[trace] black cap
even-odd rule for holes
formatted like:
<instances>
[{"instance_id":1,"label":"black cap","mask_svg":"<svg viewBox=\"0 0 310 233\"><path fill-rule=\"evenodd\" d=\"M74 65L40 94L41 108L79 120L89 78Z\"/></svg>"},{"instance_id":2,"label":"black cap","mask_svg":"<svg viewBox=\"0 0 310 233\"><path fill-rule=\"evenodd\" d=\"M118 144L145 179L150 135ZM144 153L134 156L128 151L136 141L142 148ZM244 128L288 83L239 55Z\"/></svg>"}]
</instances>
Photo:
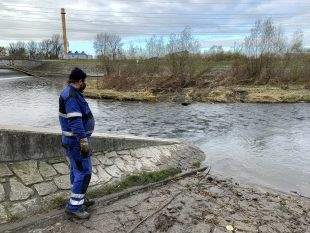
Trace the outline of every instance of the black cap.
<instances>
[{"instance_id":1,"label":"black cap","mask_svg":"<svg viewBox=\"0 0 310 233\"><path fill-rule=\"evenodd\" d=\"M86 73L82 70L76 67L77 68L75 68L72 70L70 75L69 78L70 81L76 81L83 80L83 82L86 78Z\"/></svg>"}]
</instances>

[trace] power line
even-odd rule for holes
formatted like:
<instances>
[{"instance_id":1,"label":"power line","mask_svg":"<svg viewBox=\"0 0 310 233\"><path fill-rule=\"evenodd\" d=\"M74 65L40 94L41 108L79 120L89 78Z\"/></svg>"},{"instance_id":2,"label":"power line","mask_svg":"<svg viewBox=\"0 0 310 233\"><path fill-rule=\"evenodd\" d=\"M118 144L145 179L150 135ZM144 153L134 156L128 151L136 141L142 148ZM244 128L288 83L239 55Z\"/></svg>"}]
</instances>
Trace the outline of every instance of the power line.
<instances>
[{"instance_id":1,"label":"power line","mask_svg":"<svg viewBox=\"0 0 310 233\"><path fill-rule=\"evenodd\" d=\"M66 9L73 12L85 12L88 14L89 12L100 13L127 13L125 14L131 13L135 14L137 13L141 13L141 11L127 11L121 10L123 11L111 10L102 10L96 11L98 10L80 9L69 8L71 7L67 8ZM253 12L249 13L228 13L230 15L257 15L273 15L284 14L282 13L258 13ZM59 12L59 9L55 9L55 11L46 11L46 7L31 6L31 8L39 10L37 12L42 12L51 13ZM157 15L170 14L174 15L174 14L178 15L181 13L171 12L147 12L143 11L143 14L153 14ZM11 4L6 3L3 5L7 6L11 6L22 7L25 5ZM13 9L11 10L18 11L31 11L29 10ZM207 12L207 14L213 14L217 15L221 13L212 13ZM182 15L186 15L186 12L182 12ZM218 2L214 3L211 4L219 5L218 4ZM227 13L222 13L223 14L221 15L226 15ZM253 5L253 3L249 3L249 5ZM31 10L32 12L36 12L36 11ZM302 6L305 6L304 2ZM310 6L310 2L309 5L307 6ZM133 0L131 0L132 3ZM290 0L287 1L290 2ZM156 3L158 3L157 0ZM296 5L295 2L294 5ZM190 3L193 4L195 3Z\"/></svg>"},{"instance_id":2,"label":"power line","mask_svg":"<svg viewBox=\"0 0 310 233\"><path fill-rule=\"evenodd\" d=\"M226 2L222 0L221 1L205 2L199 2L171 1L153 1L145 0L141 1L135 0L130 0L130 4L131 3L150 3L155 4L153 3L168 4L178 4L197 5L207 5L205 6L212 5L229 5L229 6L234 4L237 5L254 5L267 4L271 2L269 0L257 2L257 4L255 4L252 2L236 2L226 1ZM292 1L290 0L279 0L276 2L280 5L287 3L292 3ZM9 3L5 3L2 5L17 6L28 6L25 4L17 4ZM294 2L294 5L309 5L309 3L301 2ZM124 3L128 4L129 2L127 1L116 1L120 3ZM106 1L106 3L109 3L109 1Z\"/></svg>"},{"instance_id":3,"label":"power line","mask_svg":"<svg viewBox=\"0 0 310 233\"><path fill-rule=\"evenodd\" d=\"M183 28L187 26L192 27L198 27L202 28L206 27L214 29L228 28L242 28L249 29L253 27L253 24L245 24L241 25L237 24L221 24L223 23L217 24L201 24L204 22L190 22L192 23L187 22L183 22L171 24L162 22L160 23L136 24L126 23L128 24L118 22L108 21L104 21L92 22L80 20L76 20L75 22L78 22L82 24L78 25L76 24L71 25L70 23L68 24L71 28L75 28L78 27L82 29L81 26L88 26L84 24L88 24L90 26L98 27L102 26L107 27L116 27L114 26L122 27L145 28L155 28L164 26L167 28L179 27L183 27ZM32 28L38 28L35 26L28 27L24 25L18 25L20 26L15 25L14 27L10 27L10 31L12 29L22 28L21 29L27 28L31 29ZM291 27L295 27L298 25L291 23L283 23L279 25L282 26ZM46 25L46 24L42 27L46 28L49 26L56 25L54 24ZM38 22L38 21L35 23L49 23L46 21ZM28 21L24 20L23 23L26 22L33 23L33 21ZM303 26L306 22L302 23L297 26ZM6 26L4 29L8 29ZM56 27L58 28L58 24Z\"/></svg>"},{"instance_id":4,"label":"power line","mask_svg":"<svg viewBox=\"0 0 310 233\"><path fill-rule=\"evenodd\" d=\"M78 10L67 8L67 14L70 15L71 13L80 12L85 12L85 15L89 16L89 12L99 13L101 14L94 14L91 16L101 16L104 14L105 17L108 13L130 14L139 14L143 13L145 15L156 15L156 17L164 15L177 15L181 17L188 16L204 16L208 15L224 17L225 18L228 16L251 16L251 17L255 16L260 17L258 16L264 17L262 16L269 17L290 17L299 16L295 14L279 13L218 13L206 12L205 14L197 13L191 13L181 12L183 13L175 12L152 12L126 11L104 10L100 11L84 10ZM41 9L35 10L15 9L11 9L15 12L37 13L44 14L52 14L59 13L59 11L53 11L39 10ZM139 15L133 15L130 17L134 16L135 17L139 17ZM309 14L306 16L310 16ZM130 15L125 15L128 16Z\"/></svg>"},{"instance_id":5,"label":"power line","mask_svg":"<svg viewBox=\"0 0 310 233\"><path fill-rule=\"evenodd\" d=\"M145 32L145 30L140 30L128 31L122 30L116 29L118 30L110 30L107 32L112 32L118 34L124 34L143 35L152 35L156 34L157 35L169 35L171 34L170 30L169 32ZM214 31L204 30L201 30L197 31L193 31L192 34L195 35L204 35L202 34L209 35L231 35L248 34L248 31L228 31L224 32ZM60 31L60 29L58 28L39 28L26 27L22 28L18 28L13 30L19 31L23 31L26 29L31 29L37 31L52 31L50 30ZM76 31L72 29L71 33L79 32L80 33L98 33L108 31L106 30L96 31L92 29L87 28L83 29L80 29ZM296 30L290 30L287 32L293 32ZM3 28L0 27L1 29L5 29Z\"/></svg>"},{"instance_id":6,"label":"power line","mask_svg":"<svg viewBox=\"0 0 310 233\"><path fill-rule=\"evenodd\" d=\"M181 16L177 16L179 17L174 17L174 19L179 19L177 18L189 20L187 19L194 20L204 20L202 19L209 20L222 20L239 19L239 20L242 18L236 18L227 16L225 17L222 16L218 17L197 17L185 18ZM135 18L140 19L138 18L145 19L156 19L160 20L165 19L172 19L169 17L170 18L164 17L160 17L160 18L153 16L155 17L144 16L138 15L134 15L136 16L125 16L121 19L131 18ZM42 16L41 18L38 14L39 18L29 17L26 18L30 19L28 18L35 19L41 19L54 21L58 21L61 19L57 18L49 18ZM272 17L270 18L275 19L289 20L291 18L288 18L284 16L281 17L279 16L275 17ZM76 21L81 19L81 15L79 19L78 19L75 17L69 17L69 20L72 21ZM18 16L20 17L15 19L15 17L14 16L10 16L8 17L13 17L15 21L20 21L21 16ZM310 18L310 15L306 16L302 16L302 18L306 19ZM101 21L103 20L94 19L92 20L87 20L90 22L94 20L97 21ZM251 19L255 20L254 16L251 16Z\"/></svg>"}]
</instances>

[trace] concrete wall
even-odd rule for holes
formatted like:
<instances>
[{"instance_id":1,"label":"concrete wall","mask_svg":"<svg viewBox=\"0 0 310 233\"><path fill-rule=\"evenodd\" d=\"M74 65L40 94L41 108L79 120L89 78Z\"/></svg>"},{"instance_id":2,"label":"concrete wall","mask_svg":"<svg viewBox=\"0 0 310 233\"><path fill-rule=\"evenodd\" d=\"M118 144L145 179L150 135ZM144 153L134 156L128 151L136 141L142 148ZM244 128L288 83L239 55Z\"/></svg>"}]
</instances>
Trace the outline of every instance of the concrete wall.
<instances>
[{"instance_id":1,"label":"concrete wall","mask_svg":"<svg viewBox=\"0 0 310 233\"><path fill-rule=\"evenodd\" d=\"M0 156L1 160L0 165L0 225L14 219L38 212L43 208L48 207L52 202L58 198L68 197L70 189L69 172L68 163L63 155L63 151L60 145L60 134L54 129L49 130L45 129L36 129L39 131L29 128L10 128L1 126L0 133ZM94 155L92 157L93 168L90 189L96 189L106 185L119 181L129 175L139 173L143 171L154 171L170 167L178 167L184 170L188 169L192 166L193 162L204 160L204 153L196 148L177 141L137 137L122 135L97 134L94 138L93 142L95 149Z\"/></svg>"},{"instance_id":2,"label":"concrete wall","mask_svg":"<svg viewBox=\"0 0 310 233\"><path fill-rule=\"evenodd\" d=\"M61 135L59 129L50 129L26 127L20 127L0 125L0 161L8 162L11 161L21 161L29 159L41 159L62 156L64 152L61 146ZM169 140L146 138L128 135L115 135L111 134L95 133L92 138L92 147L95 152L106 152L120 150L132 149L156 145L168 145L180 142L173 140Z\"/></svg>"}]
</instances>

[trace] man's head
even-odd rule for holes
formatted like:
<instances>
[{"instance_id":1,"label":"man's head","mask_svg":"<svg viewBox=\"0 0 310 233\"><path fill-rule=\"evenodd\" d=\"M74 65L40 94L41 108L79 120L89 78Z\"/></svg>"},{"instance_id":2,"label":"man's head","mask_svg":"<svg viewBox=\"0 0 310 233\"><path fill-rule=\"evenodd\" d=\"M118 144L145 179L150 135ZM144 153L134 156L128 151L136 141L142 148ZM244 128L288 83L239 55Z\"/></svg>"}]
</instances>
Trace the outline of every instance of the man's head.
<instances>
[{"instance_id":1,"label":"man's head","mask_svg":"<svg viewBox=\"0 0 310 233\"><path fill-rule=\"evenodd\" d=\"M83 92L86 87L86 73L82 70L76 67L76 68L73 69L70 74L69 77L68 83L70 84L70 83L74 84L75 87L81 92Z\"/></svg>"}]
</instances>

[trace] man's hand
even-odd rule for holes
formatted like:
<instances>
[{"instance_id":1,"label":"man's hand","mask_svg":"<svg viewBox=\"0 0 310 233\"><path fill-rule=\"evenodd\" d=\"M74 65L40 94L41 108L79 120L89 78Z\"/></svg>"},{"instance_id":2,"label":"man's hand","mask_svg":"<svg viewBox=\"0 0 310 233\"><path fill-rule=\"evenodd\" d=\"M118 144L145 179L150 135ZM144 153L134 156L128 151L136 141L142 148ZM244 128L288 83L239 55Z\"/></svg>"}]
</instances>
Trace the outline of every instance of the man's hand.
<instances>
[{"instance_id":1,"label":"man's hand","mask_svg":"<svg viewBox=\"0 0 310 233\"><path fill-rule=\"evenodd\" d=\"M80 147L81 155L88 156L90 151L88 140L87 138L82 138L84 139L80 139Z\"/></svg>"}]
</instances>

